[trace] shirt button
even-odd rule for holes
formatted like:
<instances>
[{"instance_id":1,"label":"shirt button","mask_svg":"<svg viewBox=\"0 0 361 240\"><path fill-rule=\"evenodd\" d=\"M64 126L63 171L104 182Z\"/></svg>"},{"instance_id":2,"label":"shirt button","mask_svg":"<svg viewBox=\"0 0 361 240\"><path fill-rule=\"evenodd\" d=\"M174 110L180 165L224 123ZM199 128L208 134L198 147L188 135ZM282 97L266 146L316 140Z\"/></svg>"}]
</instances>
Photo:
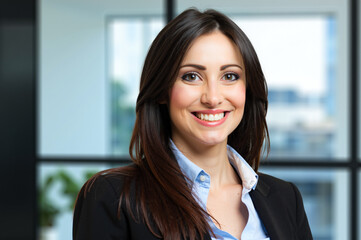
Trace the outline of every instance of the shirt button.
<instances>
[{"instance_id":1,"label":"shirt button","mask_svg":"<svg viewBox=\"0 0 361 240\"><path fill-rule=\"evenodd\" d=\"M202 175L200 177L200 181L204 182L206 180L206 176Z\"/></svg>"}]
</instances>

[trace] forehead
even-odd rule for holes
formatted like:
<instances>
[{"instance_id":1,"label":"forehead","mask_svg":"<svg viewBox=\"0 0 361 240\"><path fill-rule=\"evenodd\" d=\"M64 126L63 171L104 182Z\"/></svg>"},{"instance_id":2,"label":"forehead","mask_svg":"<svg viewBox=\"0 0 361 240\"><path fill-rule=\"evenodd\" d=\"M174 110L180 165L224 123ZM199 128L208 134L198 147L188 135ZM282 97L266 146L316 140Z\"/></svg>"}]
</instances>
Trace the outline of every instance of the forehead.
<instances>
[{"instance_id":1,"label":"forehead","mask_svg":"<svg viewBox=\"0 0 361 240\"><path fill-rule=\"evenodd\" d=\"M192 42L185 55L183 59L182 63L189 63L194 61L208 63L212 62L225 63L237 63L243 65L243 59L239 49L235 43L229 38L220 31L215 31L210 33L205 34L198 37Z\"/></svg>"}]
</instances>

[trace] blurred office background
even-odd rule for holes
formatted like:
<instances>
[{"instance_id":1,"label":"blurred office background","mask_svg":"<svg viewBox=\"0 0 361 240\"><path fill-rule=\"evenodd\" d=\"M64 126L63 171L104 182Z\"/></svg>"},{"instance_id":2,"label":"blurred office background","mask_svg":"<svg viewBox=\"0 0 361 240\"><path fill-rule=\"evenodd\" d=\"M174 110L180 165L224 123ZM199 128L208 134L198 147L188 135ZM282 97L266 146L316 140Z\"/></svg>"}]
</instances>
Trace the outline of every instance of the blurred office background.
<instances>
[{"instance_id":1,"label":"blurred office background","mask_svg":"<svg viewBox=\"0 0 361 240\"><path fill-rule=\"evenodd\" d=\"M3 170L0 186L9 197L0 197L1 239L33 239L64 240L72 238L72 209L77 192L88 177L100 170L129 163L128 147L135 116L135 104L143 61L153 39L168 21L187 8L196 7L201 10L213 7L231 17L249 37L259 56L269 86L269 111L267 116L271 141L271 151L267 160L263 161L260 171L294 182L301 191L314 239L319 240L361 240L361 187L360 94L359 73L360 5L358 0L279 0L275 1L259 0L250 1L242 0L208 1L170 0L52 0L22 1L0 2L0 104L1 108L0 131L0 165Z\"/></svg>"}]
</instances>

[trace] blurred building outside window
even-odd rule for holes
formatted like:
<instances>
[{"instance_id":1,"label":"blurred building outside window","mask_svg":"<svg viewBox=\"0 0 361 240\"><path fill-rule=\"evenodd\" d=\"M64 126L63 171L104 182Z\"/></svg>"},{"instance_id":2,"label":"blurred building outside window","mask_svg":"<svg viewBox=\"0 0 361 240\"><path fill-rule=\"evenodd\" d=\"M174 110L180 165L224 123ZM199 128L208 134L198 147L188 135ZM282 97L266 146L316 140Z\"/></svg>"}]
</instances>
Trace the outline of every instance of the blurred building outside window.
<instances>
[{"instance_id":1,"label":"blurred building outside window","mask_svg":"<svg viewBox=\"0 0 361 240\"><path fill-rule=\"evenodd\" d=\"M334 18L329 15L286 16L234 17L235 22L244 30L253 44L260 59L266 78L269 90L268 95L269 105L267 117L267 121L269 128L271 143L270 159L274 158L278 159L313 158L331 159L336 157L335 139L337 136L335 130L336 126L335 117L335 104L336 52L336 27Z\"/></svg>"}]
</instances>

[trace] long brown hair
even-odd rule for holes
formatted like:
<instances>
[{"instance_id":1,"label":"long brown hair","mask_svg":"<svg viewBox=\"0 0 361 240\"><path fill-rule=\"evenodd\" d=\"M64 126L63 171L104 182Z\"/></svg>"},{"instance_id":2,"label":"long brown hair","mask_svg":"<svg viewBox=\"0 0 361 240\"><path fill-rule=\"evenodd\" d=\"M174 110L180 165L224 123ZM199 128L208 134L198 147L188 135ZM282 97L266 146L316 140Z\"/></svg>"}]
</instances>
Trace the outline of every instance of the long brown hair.
<instances>
[{"instance_id":1,"label":"long brown hair","mask_svg":"<svg viewBox=\"0 0 361 240\"><path fill-rule=\"evenodd\" d=\"M238 47L243 59L246 71L246 101L244 115L240 124L228 138L228 144L241 154L250 165L257 171L260 160L264 140L267 139L266 149L268 145L268 132L265 118L267 110L267 88L264 76L256 53L248 38L238 26L226 16L214 10L208 10L202 13L194 9L190 9L185 11L165 26L153 42L146 57L141 77L140 88L136 106L136 121L129 149L131 158L135 165L131 167L111 169L98 174L89 183L101 174L107 173L109 175L119 174L126 179L120 199L120 204L125 204L136 220L145 222L154 235L167 239L202 238L211 230L206 220L208 215L199 205L192 195L191 189L186 178L181 171L169 146L171 131L170 119L166 103L169 99L169 93L175 81L182 60L193 41L198 37L216 30L220 31L232 40ZM132 211L130 201L130 185L136 181L136 210Z\"/></svg>"}]
</instances>

